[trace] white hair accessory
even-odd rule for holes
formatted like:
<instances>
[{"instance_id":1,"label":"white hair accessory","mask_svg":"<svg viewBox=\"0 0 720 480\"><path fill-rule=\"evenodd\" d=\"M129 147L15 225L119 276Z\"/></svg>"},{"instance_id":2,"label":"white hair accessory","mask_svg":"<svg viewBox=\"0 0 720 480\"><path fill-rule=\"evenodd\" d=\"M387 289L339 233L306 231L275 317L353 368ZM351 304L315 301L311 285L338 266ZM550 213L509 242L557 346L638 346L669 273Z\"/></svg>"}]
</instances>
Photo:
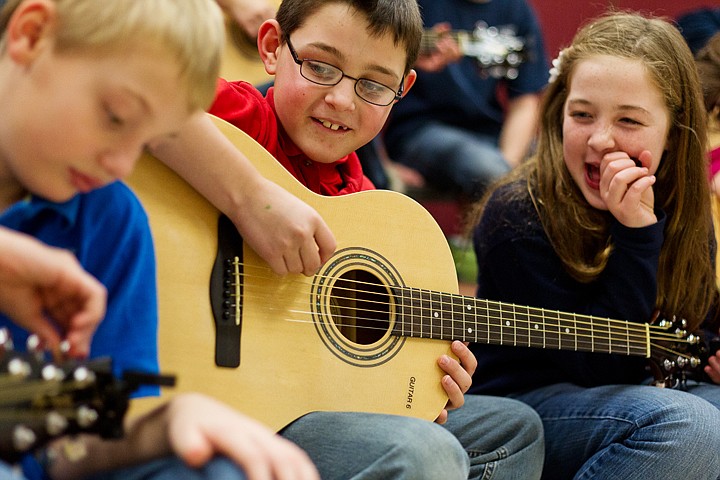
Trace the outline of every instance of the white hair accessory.
<instances>
[{"instance_id":1,"label":"white hair accessory","mask_svg":"<svg viewBox=\"0 0 720 480\"><path fill-rule=\"evenodd\" d=\"M562 58L565 50L561 50L558 55L558 57L552 60L552 67L549 71L550 76L548 82L553 84L558 77L560 73L562 65Z\"/></svg>"}]
</instances>

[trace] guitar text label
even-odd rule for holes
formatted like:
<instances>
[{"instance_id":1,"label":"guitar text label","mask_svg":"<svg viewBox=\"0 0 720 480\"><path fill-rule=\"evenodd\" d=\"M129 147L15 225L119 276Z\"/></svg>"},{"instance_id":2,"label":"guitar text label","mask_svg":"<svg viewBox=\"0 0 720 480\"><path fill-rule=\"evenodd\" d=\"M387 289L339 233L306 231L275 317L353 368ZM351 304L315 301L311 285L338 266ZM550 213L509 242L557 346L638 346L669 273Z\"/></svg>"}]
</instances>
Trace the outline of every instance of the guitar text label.
<instances>
[{"instance_id":1,"label":"guitar text label","mask_svg":"<svg viewBox=\"0 0 720 480\"><path fill-rule=\"evenodd\" d=\"M415 383L416 379L415 377L410 377L409 381L409 385L407 398L406 405L405 404L406 409L412 409L412 404L414 392Z\"/></svg>"}]
</instances>

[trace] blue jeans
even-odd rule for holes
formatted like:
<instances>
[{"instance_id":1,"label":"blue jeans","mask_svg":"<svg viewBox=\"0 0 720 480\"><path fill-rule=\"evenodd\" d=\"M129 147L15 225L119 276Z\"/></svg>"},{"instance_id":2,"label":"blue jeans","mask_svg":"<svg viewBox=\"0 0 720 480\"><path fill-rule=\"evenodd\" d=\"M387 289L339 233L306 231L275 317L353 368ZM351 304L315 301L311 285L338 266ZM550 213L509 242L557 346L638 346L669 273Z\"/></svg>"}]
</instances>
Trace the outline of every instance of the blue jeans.
<instances>
[{"instance_id":1,"label":"blue jeans","mask_svg":"<svg viewBox=\"0 0 720 480\"><path fill-rule=\"evenodd\" d=\"M450 412L449 420L445 426L417 419L387 415L352 413L311 413L298 420L285 429L281 434L305 450L317 466L324 480L375 479L381 480L418 479L437 480L468 479L535 479L540 477L544 453L541 421L534 411L520 402L510 399L471 395L467 395L465 407Z\"/></svg>"},{"instance_id":2,"label":"blue jeans","mask_svg":"<svg viewBox=\"0 0 720 480\"><path fill-rule=\"evenodd\" d=\"M400 144L388 146L392 159L415 169L431 184L439 189L453 191L471 198L478 198L489 184L511 170L499 149L497 137L485 135L436 122L428 122L411 134L405 136Z\"/></svg>"},{"instance_id":3,"label":"blue jeans","mask_svg":"<svg viewBox=\"0 0 720 480\"><path fill-rule=\"evenodd\" d=\"M184 464L182 460L175 457L170 457L163 459L156 460L140 465L105 473L90 477L86 480L246 480L246 476L240 468L231 461L225 458L215 458L199 469L193 469Z\"/></svg>"},{"instance_id":4,"label":"blue jeans","mask_svg":"<svg viewBox=\"0 0 720 480\"><path fill-rule=\"evenodd\" d=\"M555 480L570 479L671 479L714 480L720 477L720 387L707 384L694 384L686 391L637 385L610 385L591 388L584 388L569 384L556 384L515 396L534 408L543 420L546 450L543 478Z\"/></svg>"}]
</instances>

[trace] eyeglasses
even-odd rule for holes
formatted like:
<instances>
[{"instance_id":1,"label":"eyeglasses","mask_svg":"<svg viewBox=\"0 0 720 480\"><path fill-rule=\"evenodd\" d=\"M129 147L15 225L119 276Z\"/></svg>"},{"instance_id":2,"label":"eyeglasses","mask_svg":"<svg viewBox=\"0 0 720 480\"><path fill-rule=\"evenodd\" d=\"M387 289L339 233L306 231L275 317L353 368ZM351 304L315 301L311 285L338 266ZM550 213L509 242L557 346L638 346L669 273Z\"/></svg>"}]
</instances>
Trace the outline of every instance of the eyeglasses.
<instances>
[{"instance_id":1,"label":"eyeglasses","mask_svg":"<svg viewBox=\"0 0 720 480\"><path fill-rule=\"evenodd\" d=\"M363 100L371 104L378 106L387 106L394 102L402 98L404 83L404 75L397 92L391 88L378 82L364 78L355 78L345 74L342 70L337 67L327 63L310 59L300 59L291 42L288 35L287 43L293 58L294 62L300 66L300 73L302 77L315 84L326 86L332 86L336 85L344 78L348 78L355 81L354 88L356 94Z\"/></svg>"}]
</instances>

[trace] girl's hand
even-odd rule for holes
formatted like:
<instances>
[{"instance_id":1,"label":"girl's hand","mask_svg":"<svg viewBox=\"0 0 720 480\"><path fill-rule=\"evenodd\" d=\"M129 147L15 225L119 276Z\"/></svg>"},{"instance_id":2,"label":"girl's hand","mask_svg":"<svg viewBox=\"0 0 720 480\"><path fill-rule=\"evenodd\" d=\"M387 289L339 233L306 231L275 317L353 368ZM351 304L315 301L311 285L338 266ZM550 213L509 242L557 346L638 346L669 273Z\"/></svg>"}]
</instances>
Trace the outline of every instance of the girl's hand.
<instances>
[{"instance_id":1,"label":"girl's hand","mask_svg":"<svg viewBox=\"0 0 720 480\"><path fill-rule=\"evenodd\" d=\"M610 153L604 156L600 166L601 177L600 184L600 193L610 213L621 223L626 226L635 228L647 226L657 222L657 218L654 212L654 193L652 188L657 178L651 174L647 165L651 165L652 158L650 151L644 150L636 160L630 157L627 153L620 151Z\"/></svg>"},{"instance_id":2,"label":"girl's hand","mask_svg":"<svg viewBox=\"0 0 720 480\"><path fill-rule=\"evenodd\" d=\"M710 378L715 384L720 384L720 349L713 354L709 356L708 361L708 365L704 367L704 371Z\"/></svg>"},{"instance_id":3,"label":"girl's hand","mask_svg":"<svg viewBox=\"0 0 720 480\"><path fill-rule=\"evenodd\" d=\"M477 366L477 361L473 353L469 350L467 342L461 342L455 339L451 346L452 352L457 356L457 360L447 355L442 355L438 360L438 364L447 374L441 380L443 387L448 395L448 402L443 410L435 421L436 423L443 424L447 421L448 414L448 410L459 408L464 404L464 395L470 387L472 382L472 377Z\"/></svg>"}]
</instances>

